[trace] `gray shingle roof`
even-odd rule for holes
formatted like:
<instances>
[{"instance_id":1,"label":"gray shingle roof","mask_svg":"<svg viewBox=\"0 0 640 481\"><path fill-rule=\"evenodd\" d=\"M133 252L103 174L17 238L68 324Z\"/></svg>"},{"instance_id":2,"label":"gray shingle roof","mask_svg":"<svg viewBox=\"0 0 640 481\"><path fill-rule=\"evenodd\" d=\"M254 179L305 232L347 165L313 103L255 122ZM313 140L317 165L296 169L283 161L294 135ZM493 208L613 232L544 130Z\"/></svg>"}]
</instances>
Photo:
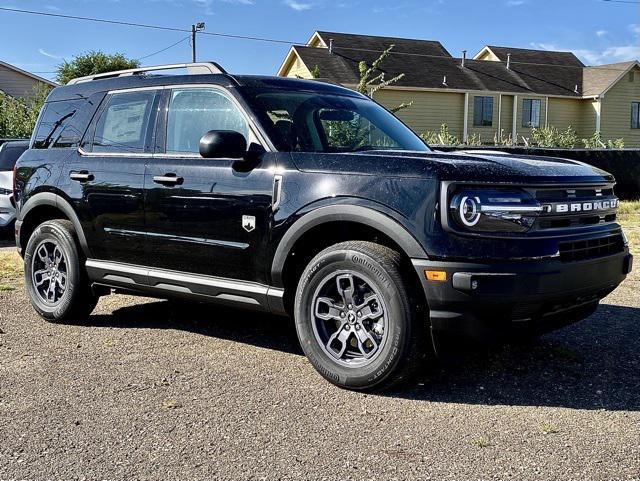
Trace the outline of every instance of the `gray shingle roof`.
<instances>
[{"instance_id":1,"label":"gray shingle roof","mask_svg":"<svg viewBox=\"0 0 640 481\"><path fill-rule=\"evenodd\" d=\"M440 42L436 41L390 37L352 34L322 31L317 31L318 35L320 36L327 46L329 46L330 40L333 39L333 47L346 49L348 48L364 50L373 50L381 52L388 48L391 44L395 44L394 51L396 52L412 54L433 55L451 57L449 53Z\"/></svg>"},{"instance_id":2,"label":"gray shingle roof","mask_svg":"<svg viewBox=\"0 0 640 481\"><path fill-rule=\"evenodd\" d=\"M511 54L511 62L525 63L546 64L562 66L584 67L584 65L572 52L567 52L540 50L526 49L509 47L491 46L486 46L502 61L507 61L507 54Z\"/></svg>"},{"instance_id":3,"label":"gray shingle roof","mask_svg":"<svg viewBox=\"0 0 640 481\"><path fill-rule=\"evenodd\" d=\"M584 69L584 96L598 95L602 93L626 71L639 62L633 61L625 62L592 67L588 67Z\"/></svg>"},{"instance_id":4,"label":"gray shingle roof","mask_svg":"<svg viewBox=\"0 0 640 481\"><path fill-rule=\"evenodd\" d=\"M461 67L461 59L448 56L427 56L409 55L398 52L390 55L381 66L388 80L402 72L406 75L395 85L403 87L477 90L581 97L583 67L561 66L557 65L539 66L513 64L511 69L506 69L505 63L492 61L466 60L465 67ZM320 77L342 84L356 84L359 78L358 63L363 60L370 64L379 56L381 49L374 52L346 49L342 49L334 42L333 53L329 53L328 49L300 46L293 47L310 70L317 65L320 71ZM579 93L574 92L577 84ZM442 84L446 75L446 85Z\"/></svg>"}]
</instances>

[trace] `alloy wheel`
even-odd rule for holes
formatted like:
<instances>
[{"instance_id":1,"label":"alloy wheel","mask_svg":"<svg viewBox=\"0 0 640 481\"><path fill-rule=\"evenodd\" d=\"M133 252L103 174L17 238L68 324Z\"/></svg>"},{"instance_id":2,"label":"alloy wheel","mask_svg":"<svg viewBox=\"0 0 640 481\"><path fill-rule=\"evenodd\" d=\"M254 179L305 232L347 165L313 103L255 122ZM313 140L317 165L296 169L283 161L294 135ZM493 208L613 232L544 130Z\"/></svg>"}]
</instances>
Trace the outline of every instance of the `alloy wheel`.
<instances>
[{"instance_id":1,"label":"alloy wheel","mask_svg":"<svg viewBox=\"0 0 640 481\"><path fill-rule=\"evenodd\" d=\"M313 299L311 316L313 321L313 328L316 340L327 354L336 362L347 367L360 367L370 364L380 352L387 337L388 327L387 310L383 299L375 284L365 275L347 270L331 274L323 279L316 291Z\"/></svg>"},{"instance_id":2,"label":"alloy wheel","mask_svg":"<svg viewBox=\"0 0 640 481\"><path fill-rule=\"evenodd\" d=\"M34 288L42 301L49 305L55 305L60 302L66 292L68 276L67 271L67 262L64 254L59 245L55 241L47 240L40 243L37 248L33 257L32 264L32 275L31 281Z\"/></svg>"}]
</instances>

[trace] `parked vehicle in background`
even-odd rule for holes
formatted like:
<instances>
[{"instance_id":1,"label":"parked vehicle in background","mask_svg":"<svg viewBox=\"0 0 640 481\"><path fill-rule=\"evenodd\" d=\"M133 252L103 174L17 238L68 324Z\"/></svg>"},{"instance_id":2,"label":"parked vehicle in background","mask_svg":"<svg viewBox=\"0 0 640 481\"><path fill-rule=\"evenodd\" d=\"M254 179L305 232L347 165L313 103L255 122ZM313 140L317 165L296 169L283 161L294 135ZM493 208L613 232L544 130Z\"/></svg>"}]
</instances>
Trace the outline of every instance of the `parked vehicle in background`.
<instances>
[{"instance_id":1,"label":"parked vehicle in background","mask_svg":"<svg viewBox=\"0 0 640 481\"><path fill-rule=\"evenodd\" d=\"M28 149L29 141L25 140L17 141L6 141L0 144L0 236L3 237L12 234L16 213L13 197L13 172L16 162L22 153Z\"/></svg>"},{"instance_id":2,"label":"parked vehicle in background","mask_svg":"<svg viewBox=\"0 0 640 481\"><path fill-rule=\"evenodd\" d=\"M151 296L223 303L294 316L301 347L318 372L336 385L353 389L382 388L410 377L423 364L433 331L496 335L519 325L539 333L593 314L600 300L617 287L631 270L632 256L616 215L618 201L613 191L615 180L609 173L571 160L475 152L451 154L433 151L391 113L361 93L323 82L282 78L230 75L213 62L132 70L81 78L53 90L44 106L28 151L20 158L16 171L17 245L24 258L27 291L37 312L51 322L87 317L100 297L115 290ZM177 67L187 68L189 75L156 75Z\"/></svg>"}]
</instances>

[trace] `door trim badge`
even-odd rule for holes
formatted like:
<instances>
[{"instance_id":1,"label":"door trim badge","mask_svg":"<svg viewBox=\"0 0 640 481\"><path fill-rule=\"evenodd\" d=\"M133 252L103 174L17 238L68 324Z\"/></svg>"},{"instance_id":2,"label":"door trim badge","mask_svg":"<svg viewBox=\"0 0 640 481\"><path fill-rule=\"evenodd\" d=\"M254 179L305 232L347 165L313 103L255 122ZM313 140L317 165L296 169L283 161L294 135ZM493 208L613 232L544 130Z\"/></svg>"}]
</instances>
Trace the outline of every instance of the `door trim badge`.
<instances>
[{"instance_id":1,"label":"door trim badge","mask_svg":"<svg viewBox=\"0 0 640 481\"><path fill-rule=\"evenodd\" d=\"M256 219L255 216L243 215L242 218L242 225L245 231L250 232L251 232L256 229L255 228L255 223Z\"/></svg>"}]
</instances>

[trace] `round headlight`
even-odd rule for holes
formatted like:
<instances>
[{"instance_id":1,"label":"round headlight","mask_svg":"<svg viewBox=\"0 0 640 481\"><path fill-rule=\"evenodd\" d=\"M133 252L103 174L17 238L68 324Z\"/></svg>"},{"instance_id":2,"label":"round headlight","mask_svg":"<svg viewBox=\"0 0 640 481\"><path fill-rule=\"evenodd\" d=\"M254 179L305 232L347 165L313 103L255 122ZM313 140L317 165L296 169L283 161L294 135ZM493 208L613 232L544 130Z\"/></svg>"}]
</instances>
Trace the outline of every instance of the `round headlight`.
<instances>
[{"instance_id":1,"label":"round headlight","mask_svg":"<svg viewBox=\"0 0 640 481\"><path fill-rule=\"evenodd\" d=\"M458 209L460 220L463 224L469 227L475 226L479 222L481 215L481 203L479 197L461 196L460 203Z\"/></svg>"}]
</instances>

